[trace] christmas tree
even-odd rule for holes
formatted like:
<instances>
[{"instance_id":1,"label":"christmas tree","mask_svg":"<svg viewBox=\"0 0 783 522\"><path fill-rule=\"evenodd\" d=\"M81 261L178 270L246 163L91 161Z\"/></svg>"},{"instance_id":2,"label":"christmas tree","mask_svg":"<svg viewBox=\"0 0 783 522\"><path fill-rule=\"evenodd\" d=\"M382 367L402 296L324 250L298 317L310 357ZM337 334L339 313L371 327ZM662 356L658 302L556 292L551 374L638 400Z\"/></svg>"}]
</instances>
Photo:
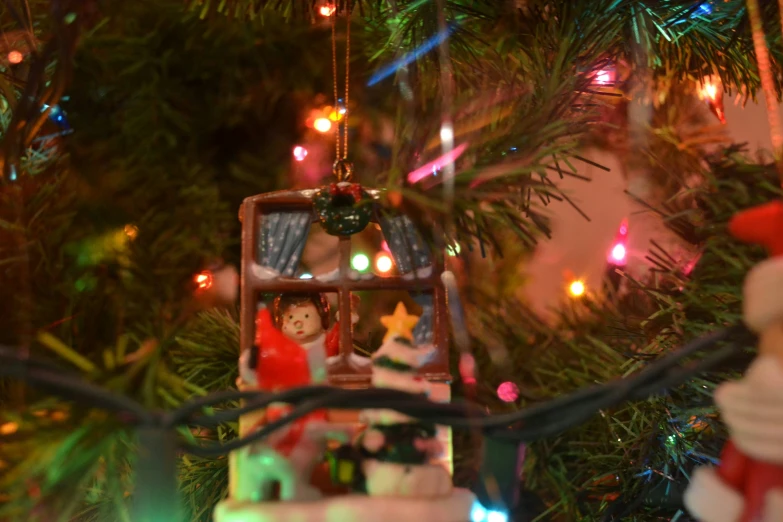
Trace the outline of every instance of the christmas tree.
<instances>
[{"instance_id":1,"label":"christmas tree","mask_svg":"<svg viewBox=\"0 0 783 522\"><path fill-rule=\"evenodd\" d=\"M464 269L462 290L477 364L476 398L497 412L521 407L628 374L695 337L738 320L741 279L762 252L729 239L724 226L735 210L780 197L775 165L753 165L737 147L709 151L704 134L687 127L684 107L702 106L693 95L704 91L714 113L723 118L721 100L710 92L766 93L776 148L782 135L775 120L781 53L778 3L610 0L371 2L144 0L138 2L6 0L0 10L0 130L3 150L0 194L0 344L6 353L44 358L98 386L135 399L150 408L173 409L188 399L235 386L239 335L228 266L239 262L237 210L244 197L296 185L312 189L329 175L334 157L326 152L318 164L315 151L335 145L315 124L346 108L356 176L365 186L385 189L384 203L411 216L429 243L467 258L471 249L492 259ZM744 369L744 358L659 396L605 411L581 427L534 443L527 452L524 487L539 497L548 516L560 520L685 518L680 497L692 466L716 458L724 436L709 395L723 375ZM514 266L551 235L545 205L551 200L570 198L557 186L597 163L582 153L589 146L621 151L625 167L647 175L656 189L650 205L702 255L694 267L683 267L660 249L650 254L655 270L640 277L624 276L623 292L594 299L587 294L553 323L541 322L512 291L524 285ZM0 381L0 518L7 520L127 520L136 452L133 434L123 422L67 397L50 395L16 378ZM189 520L207 520L229 484L227 459L180 455L180 482ZM183 430L185 441L230 441L236 437L236 423L223 423L210 430ZM457 477L471 476L480 450L465 437L456 443ZM351 98L333 96L334 81L348 76ZM498 400L496 388L519 390L510 403ZM333 64L334 43L351 58ZM493 273L493 285L475 275Z\"/></svg>"}]
</instances>

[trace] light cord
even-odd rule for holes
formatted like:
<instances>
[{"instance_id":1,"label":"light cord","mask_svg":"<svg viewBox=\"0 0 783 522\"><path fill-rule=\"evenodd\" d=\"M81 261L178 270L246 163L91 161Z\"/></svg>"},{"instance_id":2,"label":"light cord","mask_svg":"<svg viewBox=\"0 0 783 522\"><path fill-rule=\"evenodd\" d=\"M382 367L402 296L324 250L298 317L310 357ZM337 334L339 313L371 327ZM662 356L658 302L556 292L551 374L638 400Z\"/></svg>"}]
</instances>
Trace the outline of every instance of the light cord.
<instances>
[{"instance_id":1,"label":"light cord","mask_svg":"<svg viewBox=\"0 0 783 522\"><path fill-rule=\"evenodd\" d=\"M259 431L226 444L206 446L183 444L182 449L205 457L222 455L262 439L285 425L320 409L357 409L382 407L430 422L465 429L480 429L488 436L526 442L553 435L584 422L599 410L614 406L626 400L638 400L685 382L695 375L710 370L743 350L752 342L753 336L744 325L736 325L696 340L650 364L636 375L583 389L512 413L489 415L479 406L458 401L450 403L435 403L422 396L391 389L370 388L363 390L347 390L325 386L301 387L278 393L239 391L218 392L194 400L171 412L148 410L134 400L107 391L83 381L77 376L54 370L41 362L23 360L12 348L0 346L0 376L18 378L45 388L66 399L85 402L94 407L125 414L126 423L137 426L154 426L172 429L184 425L212 426L218 423L235 421L242 415L263 409L272 403L287 403L295 406L289 415L263 427ZM205 409L242 399L248 400L246 407L208 414ZM683 360L705 350L711 350L709 355L689 365L680 364Z\"/></svg>"}]
</instances>

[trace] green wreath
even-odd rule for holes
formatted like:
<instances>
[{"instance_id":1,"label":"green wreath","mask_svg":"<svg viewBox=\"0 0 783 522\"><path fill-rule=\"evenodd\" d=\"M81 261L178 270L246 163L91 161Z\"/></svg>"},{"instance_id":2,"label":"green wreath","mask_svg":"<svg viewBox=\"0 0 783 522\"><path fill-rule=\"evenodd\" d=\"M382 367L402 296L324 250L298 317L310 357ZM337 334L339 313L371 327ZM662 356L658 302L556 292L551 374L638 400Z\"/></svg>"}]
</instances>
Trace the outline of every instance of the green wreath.
<instances>
[{"instance_id":1,"label":"green wreath","mask_svg":"<svg viewBox=\"0 0 783 522\"><path fill-rule=\"evenodd\" d=\"M334 183L317 191L313 198L314 209L323 228L328 234L336 236L349 236L360 232L365 229L371 220L373 209L372 198L359 184L343 182L344 183Z\"/></svg>"}]
</instances>

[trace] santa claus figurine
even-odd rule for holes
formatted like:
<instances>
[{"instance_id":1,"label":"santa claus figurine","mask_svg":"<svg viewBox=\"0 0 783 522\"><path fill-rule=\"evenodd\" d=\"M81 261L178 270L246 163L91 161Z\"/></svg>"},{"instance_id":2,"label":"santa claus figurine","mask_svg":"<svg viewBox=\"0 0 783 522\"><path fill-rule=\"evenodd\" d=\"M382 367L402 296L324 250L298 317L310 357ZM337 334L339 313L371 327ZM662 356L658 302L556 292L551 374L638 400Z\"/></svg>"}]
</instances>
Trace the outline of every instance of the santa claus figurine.
<instances>
[{"instance_id":1,"label":"santa claus figurine","mask_svg":"<svg viewBox=\"0 0 783 522\"><path fill-rule=\"evenodd\" d=\"M339 314L334 325L330 327L330 308L324 294L283 294L274 299L271 312L265 305L261 305L256 318L254 351L242 354L240 361L240 376L243 383L271 391L309 384L321 384L326 382L328 363L339 355ZM258 380L259 372L281 381L277 385L267 381L262 385ZM351 319L352 325L358 321L358 316L352 310ZM305 371L308 376L308 382L300 382ZM353 308L358 304L358 298L352 295ZM283 357L281 350L284 346L288 347ZM262 359L267 363L264 369L260 363Z\"/></svg>"},{"instance_id":2,"label":"santa claus figurine","mask_svg":"<svg viewBox=\"0 0 783 522\"><path fill-rule=\"evenodd\" d=\"M241 355L240 362L240 377L241 385L253 387L264 391L277 392L303 386L327 383L328 362L339 355L339 320L329 329L330 309L324 294L283 294L274 299L271 311L262 303L256 316L254 349ZM299 441L306 423L326 420L324 412L316 412L291 424L288 430L288 436L274 445L287 454ZM290 409L289 405L270 405L260 423L271 422L287 414ZM358 315L351 313L352 324L358 321ZM352 305L356 306L358 299L352 297Z\"/></svg>"},{"instance_id":3,"label":"santa claus figurine","mask_svg":"<svg viewBox=\"0 0 783 522\"><path fill-rule=\"evenodd\" d=\"M694 517L703 522L783 522L783 256L783 202L776 201L738 213L729 224L729 232L738 239L765 246L772 257L754 267L747 275L744 286L743 317L747 326L759 335L758 355L741 380L722 384L716 391L715 400L732 437L723 450L718 468L697 468L685 495L685 505Z\"/></svg>"}]
</instances>

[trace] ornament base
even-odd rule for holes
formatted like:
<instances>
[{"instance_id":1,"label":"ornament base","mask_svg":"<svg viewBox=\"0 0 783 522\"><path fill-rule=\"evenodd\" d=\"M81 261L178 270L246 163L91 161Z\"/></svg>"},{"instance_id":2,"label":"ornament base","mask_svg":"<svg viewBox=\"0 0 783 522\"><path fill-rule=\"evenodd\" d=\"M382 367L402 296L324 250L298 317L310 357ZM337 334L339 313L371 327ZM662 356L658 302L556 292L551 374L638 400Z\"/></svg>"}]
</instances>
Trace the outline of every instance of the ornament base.
<instances>
[{"instance_id":1,"label":"ornament base","mask_svg":"<svg viewBox=\"0 0 783 522\"><path fill-rule=\"evenodd\" d=\"M261 503L239 502L230 499L217 504L214 513L214 522L365 522L369 521L378 522L420 521L433 522L468 522L471 518L471 512L476 501L475 495L470 490L455 488L449 496L433 498L387 497L374 497L356 494L331 497L309 502L273 502Z\"/></svg>"}]
</instances>

